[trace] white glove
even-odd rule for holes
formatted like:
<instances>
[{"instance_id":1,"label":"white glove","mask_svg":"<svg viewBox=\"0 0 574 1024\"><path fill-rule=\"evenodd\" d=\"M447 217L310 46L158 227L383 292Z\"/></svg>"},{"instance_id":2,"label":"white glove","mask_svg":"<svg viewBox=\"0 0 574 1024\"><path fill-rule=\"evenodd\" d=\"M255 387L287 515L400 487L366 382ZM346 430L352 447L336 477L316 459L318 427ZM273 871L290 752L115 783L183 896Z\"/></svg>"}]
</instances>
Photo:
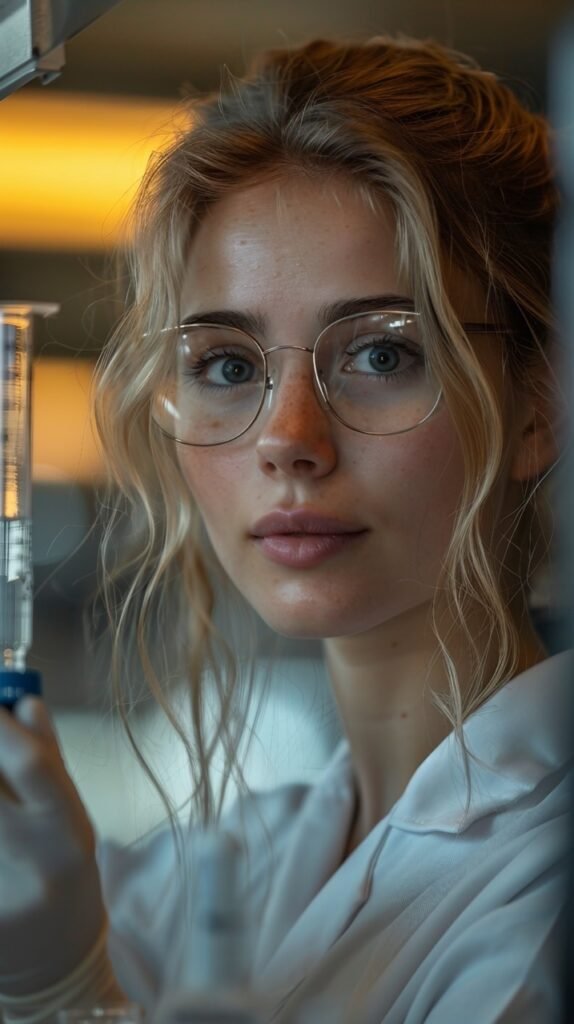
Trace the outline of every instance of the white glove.
<instances>
[{"instance_id":1,"label":"white glove","mask_svg":"<svg viewBox=\"0 0 574 1024\"><path fill-rule=\"evenodd\" d=\"M13 716L0 707L0 993L10 997L32 994L56 984L72 972L90 952L105 925L106 917L94 853L95 841L92 825L64 764L56 736L44 703L38 697L24 697L15 706Z\"/></svg>"}]
</instances>

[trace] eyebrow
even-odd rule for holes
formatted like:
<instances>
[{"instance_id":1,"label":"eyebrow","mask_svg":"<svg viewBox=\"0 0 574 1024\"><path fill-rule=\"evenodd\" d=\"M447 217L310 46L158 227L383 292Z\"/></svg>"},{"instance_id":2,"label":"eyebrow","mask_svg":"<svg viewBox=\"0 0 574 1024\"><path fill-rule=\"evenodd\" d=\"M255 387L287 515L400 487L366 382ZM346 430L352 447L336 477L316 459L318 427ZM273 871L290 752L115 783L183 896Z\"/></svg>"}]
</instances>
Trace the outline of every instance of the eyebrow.
<instances>
[{"instance_id":1,"label":"eyebrow","mask_svg":"<svg viewBox=\"0 0 574 1024\"><path fill-rule=\"evenodd\" d=\"M413 300L405 296L387 294L350 298L324 305L319 309L318 318L321 327L325 327L337 320L344 317L380 309L397 308L408 310L414 310ZM235 328L250 334L264 336L266 327L266 317L260 314L228 309L220 309L193 313L181 321L181 326L193 324L217 324L221 326Z\"/></svg>"}]
</instances>

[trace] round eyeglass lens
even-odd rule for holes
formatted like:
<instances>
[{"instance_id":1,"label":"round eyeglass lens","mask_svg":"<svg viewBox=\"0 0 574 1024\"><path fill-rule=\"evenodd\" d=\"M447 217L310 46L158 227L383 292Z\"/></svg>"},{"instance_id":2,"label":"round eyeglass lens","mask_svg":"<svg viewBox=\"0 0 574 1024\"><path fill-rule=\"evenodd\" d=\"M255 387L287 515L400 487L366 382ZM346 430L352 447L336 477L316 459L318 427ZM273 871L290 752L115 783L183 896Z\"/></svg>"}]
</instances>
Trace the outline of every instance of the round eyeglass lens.
<instances>
[{"instance_id":1,"label":"round eyeglass lens","mask_svg":"<svg viewBox=\"0 0 574 1024\"><path fill-rule=\"evenodd\" d=\"M161 385L154 404L154 418L168 435L189 444L206 445L222 443L238 436L248 428L257 415L265 397L265 365L261 350L255 342L239 330L212 325L194 325L178 329L175 341L172 363Z\"/></svg>"},{"instance_id":2,"label":"round eyeglass lens","mask_svg":"<svg viewBox=\"0 0 574 1024\"><path fill-rule=\"evenodd\" d=\"M339 419L353 429L374 434L391 434L411 429L430 415L438 401L441 387L431 373L426 360L418 316L414 313L390 311L346 318L331 325L321 333L315 352L315 366L325 398Z\"/></svg>"},{"instance_id":3,"label":"round eyeglass lens","mask_svg":"<svg viewBox=\"0 0 574 1024\"><path fill-rule=\"evenodd\" d=\"M440 388L426 362L417 313L388 311L345 318L330 325L320 334L314 353L315 368L324 399L336 416L350 428L367 433L390 434L411 429L430 415L439 400ZM236 438L246 431L257 416L265 400L266 378L265 360L259 346L240 330L213 325L194 325L177 330L171 365L157 394L154 406L154 418L167 434L185 443L200 445L218 444Z\"/></svg>"}]
</instances>

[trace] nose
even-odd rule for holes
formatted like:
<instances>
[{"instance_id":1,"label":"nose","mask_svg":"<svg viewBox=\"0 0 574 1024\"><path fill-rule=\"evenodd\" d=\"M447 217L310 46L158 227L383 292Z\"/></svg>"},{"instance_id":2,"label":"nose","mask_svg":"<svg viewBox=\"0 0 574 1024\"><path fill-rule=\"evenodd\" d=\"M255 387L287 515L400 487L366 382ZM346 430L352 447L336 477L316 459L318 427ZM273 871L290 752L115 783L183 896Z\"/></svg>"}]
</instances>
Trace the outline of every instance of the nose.
<instances>
[{"instance_id":1,"label":"nose","mask_svg":"<svg viewBox=\"0 0 574 1024\"><path fill-rule=\"evenodd\" d=\"M261 469L268 475L284 474L291 477L319 478L331 472L337 461L331 417L321 403L315 389L311 357L306 350L283 354L281 361L273 358L269 373L272 385L268 393L265 407L260 414L261 422L256 448Z\"/></svg>"}]
</instances>

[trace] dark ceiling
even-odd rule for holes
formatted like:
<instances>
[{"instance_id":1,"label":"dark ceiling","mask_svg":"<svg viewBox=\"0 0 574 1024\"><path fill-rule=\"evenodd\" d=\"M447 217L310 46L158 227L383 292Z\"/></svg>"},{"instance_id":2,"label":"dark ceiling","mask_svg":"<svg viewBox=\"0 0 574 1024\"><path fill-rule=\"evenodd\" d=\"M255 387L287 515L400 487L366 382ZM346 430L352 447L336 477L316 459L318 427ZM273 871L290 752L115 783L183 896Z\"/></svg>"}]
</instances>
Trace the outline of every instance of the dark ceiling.
<instances>
[{"instance_id":1,"label":"dark ceiling","mask_svg":"<svg viewBox=\"0 0 574 1024\"><path fill-rule=\"evenodd\" d=\"M188 87L200 91L218 87L223 64L239 75L254 54L265 47L296 43L317 35L358 38L389 32L432 37L474 56L484 66L504 77L533 108L545 109L549 45L570 5L564 0L422 0L244 0L125 0L67 43L65 69L61 77L46 88L50 90L132 95L177 99ZM59 301L62 305L61 316L37 333L40 350L62 354L66 347L88 352L100 347L112 323L110 271L102 253L0 252L1 297ZM39 90L44 87L33 82L25 88Z\"/></svg>"},{"instance_id":2,"label":"dark ceiling","mask_svg":"<svg viewBox=\"0 0 574 1024\"><path fill-rule=\"evenodd\" d=\"M377 34L401 32L418 36L432 36L449 45L470 53L492 70L529 84L540 96L544 95L547 42L570 5L564 0L426 0L218 0L124 0L69 43L66 73L54 87L75 90L176 97L183 82L201 89L217 87L221 65L225 64L239 74L252 55L265 47L296 43L319 34L363 38Z\"/></svg>"}]
</instances>

